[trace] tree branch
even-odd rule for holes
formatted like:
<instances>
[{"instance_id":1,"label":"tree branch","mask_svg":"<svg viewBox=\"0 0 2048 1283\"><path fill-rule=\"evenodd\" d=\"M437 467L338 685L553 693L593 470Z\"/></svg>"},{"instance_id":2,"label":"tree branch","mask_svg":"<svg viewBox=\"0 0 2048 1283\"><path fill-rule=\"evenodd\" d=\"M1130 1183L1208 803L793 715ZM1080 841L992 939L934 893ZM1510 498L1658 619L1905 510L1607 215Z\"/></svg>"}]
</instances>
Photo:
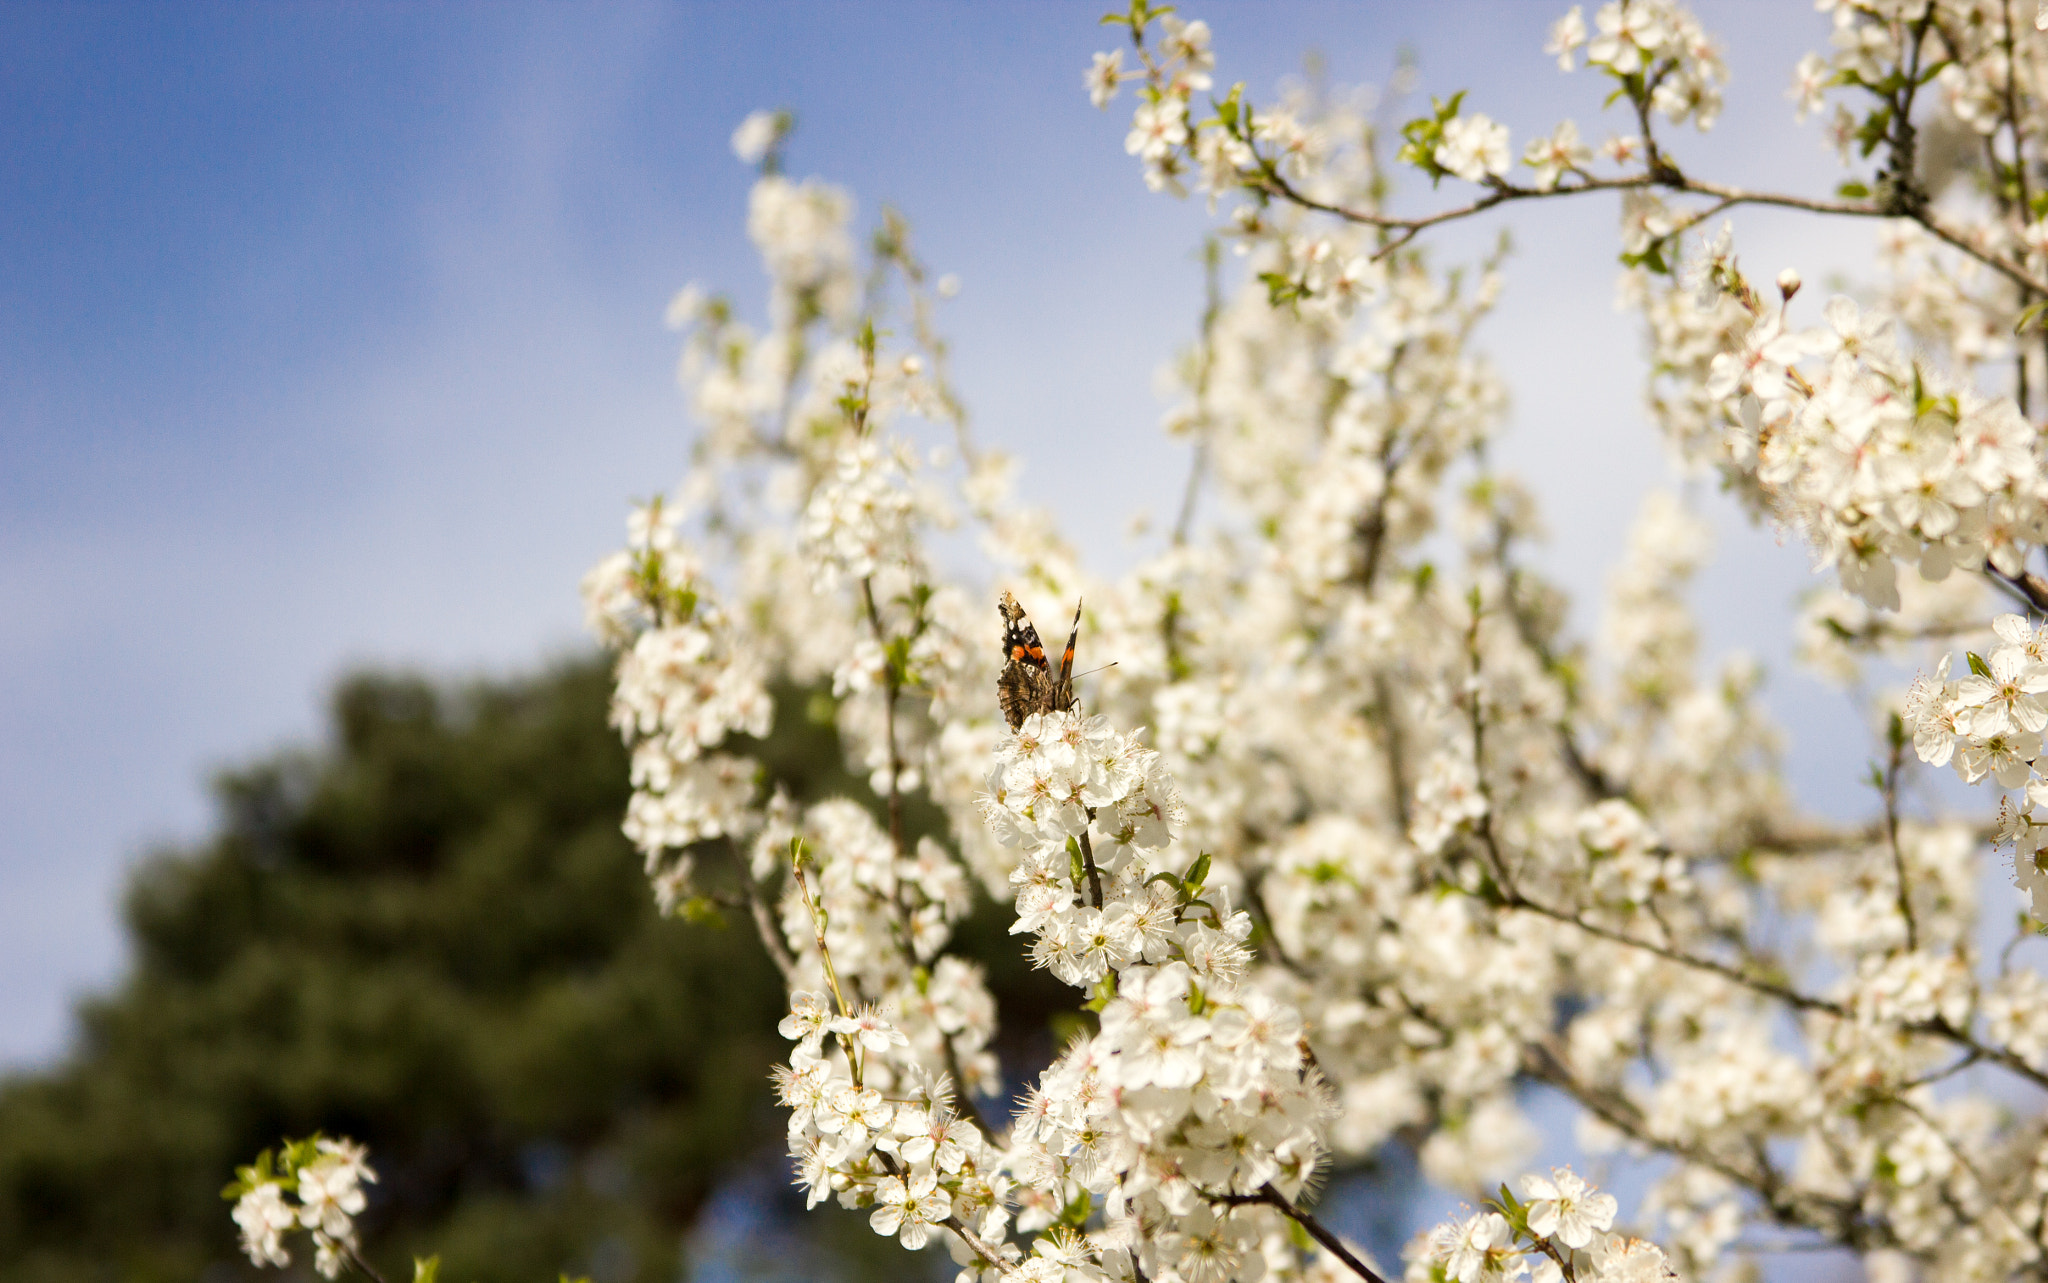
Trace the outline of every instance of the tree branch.
<instances>
[{"instance_id":1,"label":"tree branch","mask_svg":"<svg viewBox=\"0 0 2048 1283\"><path fill-rule=\"evenodd\" d=\"M1923 205L1835 200L1753 190L1692 178L1665 161L1659 170L1615 178L1581 177L1578 181L1549 188L1524 187L1493 178L1488 193L1468 203L1416 217L1401 217L1317 200L1300 191L1263 156L1260 171L1245 178L1245 185L1303 208L1396 233L1373 255L1377 259L1394 252L1431 227L1471 217L1510 202L1575 196L1593 192L1655 189L1717 198L1718 204L1687 219L1688 227L1722 210L1739 205L1756 205L1859 218L1903 218L1914 222L1945 243L2000 273L2021 289L2048 296L2048 281L2029 272L2025 267L1973 243L1968 237L1937 219Z\"/></svg>"},{"instance_id":2,"label":"tree branch","mask_svg":"<svg viewBox=\"0 0 2048 1283\"><path fill-rule=\"evenodd\" d=\"M1329 1253L1334 1256L1366 1283L1388 1283L1385 1279L1351 1252L1337 1235L1323 1226L1309 1213L1295 1206L1268 1182L1255 1194L1236 1194L1208 1195L1212 1201L1230 1206L1263 1205L1272 1207L1295 1222Z\"/></svg>"}]
</instances>

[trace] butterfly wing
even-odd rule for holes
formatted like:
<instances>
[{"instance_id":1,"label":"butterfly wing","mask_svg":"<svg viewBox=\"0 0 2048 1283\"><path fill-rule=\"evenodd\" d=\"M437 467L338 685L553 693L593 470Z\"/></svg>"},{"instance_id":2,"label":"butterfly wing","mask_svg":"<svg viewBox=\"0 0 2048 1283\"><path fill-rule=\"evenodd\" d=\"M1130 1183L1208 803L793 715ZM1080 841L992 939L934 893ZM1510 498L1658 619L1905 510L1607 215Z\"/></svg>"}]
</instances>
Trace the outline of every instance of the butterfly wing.
<instances>
[{"instance_id":1,"label":"butterfly wing","mask_svg":"<svg viewBox=\"0 0 2048 1283\"><path fill-rule=\"evenodd\" d=\"M1052 681L1045 673L1027 664L1013 661L1006 665L998 680L998 703L1011 730L1018 730L1029 716L1049 710L1053 701Z\"/></svg>"},{"instance_id":2,"label":"butterfly wing","mask_svg":"<svg viewBox=\"0 0 2048 1283\"><path fill-rule=\"evenodd\" d=\"M1074 703L1073 684L1073 672L1078 631L1082 612L1082 604L1078 601L1071 631L1062 655L1058 676L1051 689L1051 708L1056 711L1065 711L1072 708Z\"/></svg>"},{"instance_id":3,"label":"butterfly wing","mask_svg":"<svg viewBox=\"0 0 2048 1283\"><path fill-rule=\"evenodd\" d=\"M1005 592L998 605L1005 625L1002 646L1005 659L1004 667L998 679L998 703L1011 730L1018 729L1028 716L1050 710L1054 701L1054 686L1040 638L1022 608L1010 593Z\"/></svg>"}]
</instances>

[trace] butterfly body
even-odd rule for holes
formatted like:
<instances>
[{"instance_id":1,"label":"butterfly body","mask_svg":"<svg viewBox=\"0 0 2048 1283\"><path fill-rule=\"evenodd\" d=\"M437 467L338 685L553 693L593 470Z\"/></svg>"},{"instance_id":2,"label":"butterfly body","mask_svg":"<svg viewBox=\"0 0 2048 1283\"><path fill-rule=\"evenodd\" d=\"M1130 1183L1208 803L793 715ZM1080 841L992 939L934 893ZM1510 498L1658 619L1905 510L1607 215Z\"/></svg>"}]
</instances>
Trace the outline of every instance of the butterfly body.
<instances>
[{"instance_id":1,"label":"butterfly body","mask_svg":"<svg viewBox=\"0 0 2048 1283\"><path fill-rule=\"evenodd\" d=\"M1005 591L998 605L1004 622L1003 651L1006 663L998 679L998 703L1011 730L1020 728L1025 719L1035 714L1066 711L1074 707L1073 666L1081 609L1078 602L1074 622L1055 677L1039 637L1024 611L1011 594Z\"/></svg>"}]
</instances>

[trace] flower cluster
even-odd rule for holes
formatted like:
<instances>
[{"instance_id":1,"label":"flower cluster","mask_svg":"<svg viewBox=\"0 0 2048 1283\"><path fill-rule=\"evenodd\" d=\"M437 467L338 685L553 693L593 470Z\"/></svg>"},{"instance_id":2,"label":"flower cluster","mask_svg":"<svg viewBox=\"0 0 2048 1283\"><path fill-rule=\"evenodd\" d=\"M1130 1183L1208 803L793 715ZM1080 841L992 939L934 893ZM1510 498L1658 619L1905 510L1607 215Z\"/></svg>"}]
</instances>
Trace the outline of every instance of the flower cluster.
<instances>
[{"instance_id":1,"label":"flower cluster","mask_svg":"<svg viewBox=\"0 0 2048 1283\"><path fill-rule=\"evenodd\" d=\"M1558 1168L1547 1177L1532 1174L1522 1177L1523 1197L1519 1200L1503 1185L1500 1201L1489 1209L1441 1224L1417 1241L1416 1263L1436 1268L1447 1283L1502 1283L1526 1277L1535 1283L1663 1283L1676 1277L1661 1248L1623 1234L1610 1234L1618 1206L1614 1196L1599 1192L1567 1168Z\"/></svg>"},{"instance_id":2,"label":"flower cluster","mask_svg":"<svg viewBox=\"0 0 2048 1283\"><path fill-rule=\"evenodd\" d=\"M2015 848L2015 881L2029 897L2034 915L2048 921L2048 872L2042 868L2042 853L2048 846L2048 784L2034 764L2042 757L2043 731L2048 729L2048 638L2018 615L2006 614L1995 619L1992 629L1999 644L1987 658L1968 652L1969 675L1951 679L1951 657L1944 655L1933 675L1916 678L1900 717L1920 760L1934 766L1951 766L1967 784L1989 778L2018 798L2001 802L1997 837Z\"/></svg>"},{"instance_id":3,"label":"flower cluster","mask_svg":"<svg viewBox=\"0 0 2048 1283\"><path fill-rule=\"evenodd\" d=\"M790 1151L812 1207L834 1196L843 1207L868 1207L875 1232L898 1237L907 1248L920 1248L942 1224L962 1230L959 1242L1001 1241L1009 1221L1001 1151L954 1110L948 1083L891 1060L910 1040L872 1006L833 1015L826 995L798 989L780 1031L795 1042L789 1066L776 1069L777 1096L791 1112L788 1127ZM888 1083L887 1094L870 1082Z\"/></svg>"},{"instance_id":4,"label":"flower cluster","mask_svg":"<svg viewBox=\"0 0 2048 1283\"><path fill-rule=\"evenodd\" d=\"M936 501L913 490L914 461L908 454L907 443L899 441L888 447L870 437L844 442L835 453L829 478L814 490L801 517L802 551L814 567L821 590L834 588L842 577L858 580L874 576L882 567L906 564L912 555L912 532L921 519L928 522L944 514Z\"/></svg>"},{"instance_id":5,"label":"flower cluster","mask_svg":"<svg viewBox=\"0 0 2048 1283\"><path fill-rule=\"evenodd\" d=\"M754 768L742 759L712 751L733 732L765 735L773 712L760 665L712 597L700 569L677 539L674 515L657 505L636 511L629 525L633 543L585 576L584 591L590 614L608 634L626 635L639 626L618 661L610 719L632 750L632 793L624 830L642 854L665 913L689 899L693 864L687 848L706 839L743 836L756 826Z\"/></svg>"},{"instance_id":6,"label":"flower cluster","mask_svg":"<svg viewBox=\"0 0 2048 1283\"><path fill-rule=\"evenodd\" d=\"M1005 844L1017 847L1015 932L1035 935L1034 959L1071 984L1094 990L1100 1031L1078 1042L1041 1075L1011 1132L1012 1161L1026 1206L1019 1228L1043 1229L1074 1203L1100 1200L1104 1220L1093 1240L1156 1279L1256 1276L1263 1240L1278 1228L1269 1210L1252 1205L1260 1196L1293 1199L1316 1169L1329 1107L1318 1076L1308 1068L1302 1020L1291 1006L1244 985L1252 920L1231 908L1227 888L1209 888L1207 854L1178 871L1160 857L1183 822L1182 803L1157 754L1111 728L1106 719L1074 712L1034 715L999 745L982 811Z\"/></svg>"},{"instance_id":7,"label":"flower cluster","mask_svg":"<svg viewBox=\"0 0 2048 1283\"><path fill-rule=\"evenodd\" d=\"M1691 120L1703 131L1711 128L1722 107L1722 90L1729 73L1716 44L1689 10L1670 0L1612 0L1598 8L1590 38L1580 6L1575 6L1553 26L1547 51L1556 55L1561 69L1571 70L1576 55L1582 48L1588 65L1599 68L1628 88L1646 93L1649 107L1676 125Z\"/></svg>"},{"instance_id":8,"label":"flower cluster","mask_svg":"<svg viewBox=\"0 0 2048 1283\"><path fill-rule=\"evenodd\" d=\"M283 1268L292 1261L284 1239L296 1230L309 1231L315 1247L315 1268L324 1278L335 1278L355 1260L359 1245L355 1219L367 1206L363 1184L377 1182L376 1172L367 1165L367 1149L350 1141L316 1136L298 1141L287 1141L275 1155L266 1149L253 1164L237 1169L237 1179L222 1192L234 1202L232 1217L240 1232L242 1248L253 1264Z\"/></svg>"},{"instance_id":9,"label":"flower cluster","mask_svg":"<svg viewBox=\"0 0 2048 1283\"><path fill-rule=\"evenodd\" d=\"M1827 304L1825 329L1792 330L1782 308L1762 310L1735 349L1715 356L1705 390L1710 397L1742 401L1730 448L1783 517L1804 529L1824 564L1834 565L1844 588L1879 609L1898 607L1897 564L1916 564L1922 577L1937 582L1956 569L2020 576L2028 551L2048 536L2048 482L2035 451L2036 434L2009 397L1988 397L1906 357L1888 320L1868 315L1840 296ZM1809 358L1827 362L1824 371L1800 369Z\"/></svg>"},{"instance_id":10,"label":"flower cluster","mask_svg":"<svg viewBox=\"0 0 2048 1283\"><path fill-rule=\"evenodd\" d=\"M899 857L895 843L859 805L836 798L810 808L798 826L786 805L776 805L754 848L754 868L765 882L778 860L801 859L803 876L786 880L778 919L794 963L792 982L823 990L835 984L848 1001L892 1013L902 1050L868 1073L886 1087L897 1073L950 1078L970 1089L992 1088L997 1066L985 1047L993 1034L994 1004L977 965L942 953L954 925L970 908L969 886L957 862L929 838Z\"/></svg>"},{"instance_id":11,"label":"flower cluster","mask_svg":"<svg viewBox=\"0 0 2048 1283\"><path fill-rule=\"evenodd\" d=\"M1145 81L1125 144L1125 151L1143 161L1145 181L1154 190L1180 190L1179 176L1185 168L1190 131L1189 122L1192 96L1211 87L1214 62L1208 25L1201 21L1188 22L1167 11L1159 16L1160 38L1154 48L1138 45L1145 69L1135 74L1124 69L1121 49L1096 56L1086 78L1092 103L1102 108L1116 95L1123 81L1135 75ZM1151 18L1142 3L1127 22L1135 32L1144 30Z\"/></svg>"}]
</instances>

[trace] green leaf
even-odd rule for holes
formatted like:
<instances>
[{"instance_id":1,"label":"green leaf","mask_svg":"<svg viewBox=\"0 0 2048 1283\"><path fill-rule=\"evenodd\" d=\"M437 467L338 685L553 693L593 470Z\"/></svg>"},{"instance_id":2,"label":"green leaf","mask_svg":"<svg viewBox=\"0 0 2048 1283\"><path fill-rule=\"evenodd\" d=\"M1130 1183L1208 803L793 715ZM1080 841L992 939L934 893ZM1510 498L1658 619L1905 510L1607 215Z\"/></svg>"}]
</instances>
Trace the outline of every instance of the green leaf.
<instances>
[{"instance_id":1,"label":"green leaf","mask_svg":"<svg viewBox=\"0 0 2048 1283\"><path fill-rule=\"evenodd\" d=\"M436 1255L425 1258L414 1258L415 1269L414 1283L438 1283L438 1273L440 1266L440 1258Z\"/></svg>"},{"instance_id":2,"label":"green leaf","mask_svg":"<svg viewBox=\"0 0 2048 1283\"><path fill-rule=\"evenodd\" d=\"M254 1163L238 1167L236 1171L237 1180L222 1189L222 1198L232 1201L237 1200L243 1195L277 1178L272 1151L265 1149L259 1153Z\"/></svg>"},{"instance_id":3,"label":"green leaf","mask_svg":"<svg viewBox=\"0 0 2048 1283\"><path fill-rule=\"evenodd\" d=\"M1239 119L1242 99L1243 81L1234 84L1228 95L1222 100L1213 102L1219 122L1234 133Z\"/></svg>"},{"instance_id":4,"label":"green leaf","mask_svg":"<svg viewBox=\"0 0 2048 1283\"><path fill-rule=\"evenodd\" d=\"M1305 286L1301 281L1280 272L1260 273L1259 279L1267 285L1270 305L1277 307L1283 304L1292 304L1307 294Z\"/></svg>"},{"instance_id":5,"label":"green leaf","mask_svg":"<svg viewBox=\"0 0 2048 1283\"><path fill-rule=\"evenodd\" d=\"M1112 971L1105 974L1092 988L1089 1000L1083 1004L1084 1009L1099 1014L1116 997L1116 973Z\"/></svg>"},{"instance_id":6,"label":"green leaf","mask_svg":"<svg viewBox=\"0 0 2048 1283\"><path fill-rule=\"evenodd\" d=\"M1182 879L1186 886L1197 892L1204 884L1211 865L1211 855L1204 849L1188 868Z\"/></svg>"},{"instance_id":7,"label":"green leaf","mask_svg":"<svg viewBox=\"0 0 2048 1283\"><path fill-rule=\"evenodd\" d=\"M298 1140L286 1140L281 1147L279 1159L280 1176L288 1179L296 1176L299 1169L316 1161L319 1156L318 1143L325 1137L318 1131Z\"/></svg>"},{"instance_id":8,"label":"green leaf","mask_svg":"<svg viewBox=\"0 0 2048 1283\"><path fill-rule=\"evenodd\" d=\"M1082 1228L1086 1223L1093 1210L1092 1194L1084 1187L1062 1210L1059 1216L1059 1223L1078 1229Z\"/></svg>"},{"instance_id":9,"label":"green leaf","mask_svg":"<svg viewBox=\"0 0 2048 1283\"><path fill-rule=\"evenodd\" d=\"M1670 238L1661 238L1653 242L1640 253L1633 254L1625 253L1620 256L1621 264L1630 267L1643 267L1655 274L1667 276L1671 274L1670 268L1663 254Z\"/></svg>"},{"instance_id":10,"label":"green leaf","mask_svg":"<svg viewBox=\"0 0 2048 1283\"><path fill-rule=\"evenodd\" d=\"M1992 675L1985 660L1979 655L1974 652L1966 652L1967 663L1972 673L1990 680Z\"/></svg>"},{"instance_id":11,"label":"green leaf","mask_svg":"<svg viewBox=\"0 0 2048 1283\"><path fill-rule=\"evenodd\" d=\"M1836 190L1837 195L1845 199L1859 200L1866 199L1870 196L1870 189L1863 182L1851 180L1841 183Z\"/></svg>"},{"instance_id":12,"label":"green leaf","mask_svg":"<svg viewBox=\"0 0 2048 1283\"><path fill-rule=\"evenodd\" d=\"M910 659L913 643L909 636L895 636L890 639L885 651L887 665L892 682L899 687L910 684Z\"/></svg>"},{"instance_id":13,"label":"green leaf","mask_svg":"<svg viewBox=\"0 0 2048 1283\"><path fill-rule=\"evenodd\" d=\"M728 924L717 903L703 895L690 896L677 906L675 915L690 923L724 929Z\"/></svg>"}]
</instances>

